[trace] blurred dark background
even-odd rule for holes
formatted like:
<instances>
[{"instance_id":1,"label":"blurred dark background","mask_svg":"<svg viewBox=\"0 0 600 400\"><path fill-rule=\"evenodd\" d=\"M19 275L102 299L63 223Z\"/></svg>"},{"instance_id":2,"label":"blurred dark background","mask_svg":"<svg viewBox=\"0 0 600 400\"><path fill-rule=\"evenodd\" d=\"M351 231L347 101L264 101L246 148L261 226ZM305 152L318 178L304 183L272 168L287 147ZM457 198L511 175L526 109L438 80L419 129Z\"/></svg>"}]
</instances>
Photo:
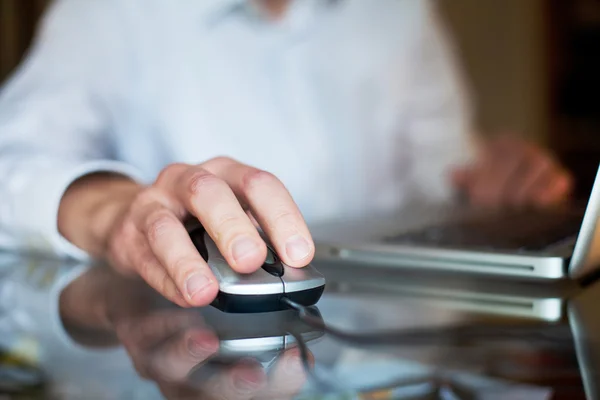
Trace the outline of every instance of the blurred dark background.
<instances>
[{"instance_id":1,"label":"blurred dark background","mask_svg":"<svg viewBox=\"0 0 600 400\"><path fill-rule=\"evenodd\" d=\"M576 177L578 197L587 197L600 160L600 29L600 0L436 0L457 42L457 47L478 106L478 122L483 134L514 132L550 147ZM32 38L37 21L49 0L0 0L0 81L4 80L22 57Z\"/></svg>"}]
</instances>

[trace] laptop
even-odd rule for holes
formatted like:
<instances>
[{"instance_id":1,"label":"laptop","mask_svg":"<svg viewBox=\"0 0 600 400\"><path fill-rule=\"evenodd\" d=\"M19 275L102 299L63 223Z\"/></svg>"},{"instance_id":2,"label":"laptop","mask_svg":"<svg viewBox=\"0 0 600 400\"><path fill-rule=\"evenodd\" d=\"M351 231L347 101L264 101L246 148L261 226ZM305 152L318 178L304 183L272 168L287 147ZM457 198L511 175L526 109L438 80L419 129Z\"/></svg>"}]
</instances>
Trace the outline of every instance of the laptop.
<instances>
[{"instance_id":1,"label":"laptop","mask_svg":"<svg viewBox=\"0 0 600 400\"><path fill-rule=\"evenodd\" d=\"M357 265L387 268L461 272L480 275L531 280L581 280L596 272L600 263L600 233L597 228L600 211L600 166L589 199L584 207L559 207L541 210L508 210L495 212L465 208L459 206L431 207L408 209L396 216L383 216L351 221L335 221L311 227L316 246L315 264L343 264L346 268Z\"/></svg>"}]
</instances>

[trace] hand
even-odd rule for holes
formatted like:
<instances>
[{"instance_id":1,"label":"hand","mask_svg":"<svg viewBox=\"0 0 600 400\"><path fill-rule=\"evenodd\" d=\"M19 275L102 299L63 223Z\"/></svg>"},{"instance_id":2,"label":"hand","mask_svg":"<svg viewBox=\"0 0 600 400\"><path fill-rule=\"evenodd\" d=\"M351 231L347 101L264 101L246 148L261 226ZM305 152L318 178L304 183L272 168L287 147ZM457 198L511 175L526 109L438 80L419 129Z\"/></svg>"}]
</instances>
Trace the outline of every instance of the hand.
<instances>
[{"instance_id":1,"label":"hand","mask_svg":"<svg viewBox=\"0 0 600 400\"><path fill-rule=\"evenodd\" d=\"M115 269L126 274L138 274L153 288L170 300L183 307L208 305L214 298L219 287L213 274L194 246L182 222L190 216L198 218L233 269L241 273L250 273L261 267L266 257L266 247L253 222L258 223L269 237L283 261L293 267L302 267L310 262L314 253L314 245L301 213L282 183L273 175L226 158L217 158L199 165L174 164L165 168L151 186L143 187L123 178L105 175L87 176L72 184L63 197L59 211L59 230L72 243L96 256L106 258Z\"/></svg>"},{"instance_id":2,"label":"hand","mask_svg":"<svg viewBox=\"0 0 600 400\"><path fill-rule=\"evenodd\" d=\"M306 379L298 349L291 349L283 353L267 377L266 370L254 359L243 359L226 366L211 363L210 359L218 350L218 338L204 325L200 315L187 310L163 310L135 318L116 319L115 324L117 334L130 356L137 371L142 377L156 382L164 396L169 399L282 399L291 398L300 391Z\"/></svg>"},{"instance_id":3,"label":"hand","mask_svg":"<svg viewBox=\"0 0 600 400\"><path fill-rule=\"evenodd\" d=\"M464 193L471 205L486 207L499 207L508 206L521 207L526 206L543 207L556 205L568 199L573 187L572 177L544 150L534 145L515 138L504 137L485 144L478 158L474 164L463 168L456 169L452 174L452 181L456 188Z\"/></svg>"}]
</instances>

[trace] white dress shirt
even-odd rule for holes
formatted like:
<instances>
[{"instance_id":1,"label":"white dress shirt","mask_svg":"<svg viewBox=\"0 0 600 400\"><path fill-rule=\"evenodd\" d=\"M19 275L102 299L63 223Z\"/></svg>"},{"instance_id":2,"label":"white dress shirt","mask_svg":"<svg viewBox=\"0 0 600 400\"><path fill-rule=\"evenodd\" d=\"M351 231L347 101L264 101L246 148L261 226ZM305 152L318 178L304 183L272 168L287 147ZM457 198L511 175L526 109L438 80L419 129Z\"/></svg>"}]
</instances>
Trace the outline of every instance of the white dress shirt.
<instances>
[{"instance_id":1,"label":"white dress shirt","mask_svg":"<svg viewBox=\"0 0 600 400\"><path fill-rule=\"evenodd\" d=\"M249 0L57 0L46 14L30 53L0 93L0 247L43 250L81 258L86 255L63 239L57 231L57 211L62 194L75 178L94 171L117 171L149 184L161 169L171 162L199 163L222 154L276 174L289 189L310 225L311 221L395 210L412 201L445 201L451 194L447 175L450 167L472 159L471 112L452 46L429 0L294 0L282 20L270 21Z\"/></svg>"}]
</instances>

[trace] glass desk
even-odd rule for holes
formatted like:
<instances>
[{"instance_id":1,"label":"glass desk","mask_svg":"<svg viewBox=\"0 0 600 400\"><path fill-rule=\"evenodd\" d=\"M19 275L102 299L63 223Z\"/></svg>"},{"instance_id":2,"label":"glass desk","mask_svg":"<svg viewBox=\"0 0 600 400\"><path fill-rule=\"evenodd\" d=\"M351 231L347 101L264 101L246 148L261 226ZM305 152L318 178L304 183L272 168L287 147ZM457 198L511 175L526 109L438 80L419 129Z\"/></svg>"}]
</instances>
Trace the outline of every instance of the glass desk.
<instances>
[{"instance_id":1,"label":"glass desk","mask_svg":"<svg viewBox=\"0 0 600 400\"><path fill-rule=\"evenodd\" d=\"M597 384L600 379L600 284L593 285L566 301L564 316L552 321L485 311L434 299L378 290L378 281L368 282L362 277L353 285L353 271L339 284L336 271L319 268L328 278L328 288L311 317L343 333L340 337L301 320L295 311L259 315L224 314L214 308L180 309L169 304L138 280L123 279L102 266L88 266L0 253L0 399L352 399L600 399ZM404 279L400 273L385 283Z\"/></svg>"}]
</instances>

